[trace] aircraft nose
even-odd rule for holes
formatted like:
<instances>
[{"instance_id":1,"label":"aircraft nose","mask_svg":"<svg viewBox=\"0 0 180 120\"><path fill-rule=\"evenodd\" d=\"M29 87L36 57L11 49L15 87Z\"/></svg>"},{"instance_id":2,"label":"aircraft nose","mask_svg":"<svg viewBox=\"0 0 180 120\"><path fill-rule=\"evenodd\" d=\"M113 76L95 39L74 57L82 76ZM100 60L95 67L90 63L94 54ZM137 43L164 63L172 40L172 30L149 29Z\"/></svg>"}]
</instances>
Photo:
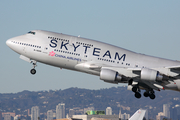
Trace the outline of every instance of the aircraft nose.
<instances>
[{"instance_id":1,"label":"aircraft nose","mask_svg":"<svg viewBox=\"0 0 180 120\"><path fill-rule=\"evenodd\" d=\"M14 46L13 40L15 42L16 39L12 38L11 38L6 41L6 45L10 48L14 50L15 48L15 44Z\"/></svg>"},{"instance_id":2,"label":"aircraft nose","mask_svg":"<svg viewBox=\"0 0 180 120\"><path fill-rule=\"evenodd\" d=\"M11 40L9 38L6 42L6 44L9 48L11 45Z\"/></svg>"},{"instance_id":3,"label":"aircraft nose","mask_svg":"<svg viewBox=\"0 0 180 120\"><path fill-rule=\"evenodd\" d=\"M19 48L18 43L19 43L17 37L13 37L15 38L11 38L6 41L6 44L9 48L18 53L20 52L20 46Z\"/></svg>"}]
</instances>

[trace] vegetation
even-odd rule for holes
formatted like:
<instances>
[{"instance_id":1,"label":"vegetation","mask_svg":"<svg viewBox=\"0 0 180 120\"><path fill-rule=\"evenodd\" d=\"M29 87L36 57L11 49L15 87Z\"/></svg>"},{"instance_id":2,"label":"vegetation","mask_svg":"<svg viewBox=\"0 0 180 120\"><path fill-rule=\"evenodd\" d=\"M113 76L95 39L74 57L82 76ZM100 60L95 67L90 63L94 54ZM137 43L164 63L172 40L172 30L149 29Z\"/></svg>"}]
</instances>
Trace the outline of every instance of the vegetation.
<instances>
[{"instance_id":1,"label":"vegetation","mask_svg":"<svg viewBox=\"0 0 180 120\"><path fill-rule=\"evenodd\" d=\"M69 111L69 109L77 108L78 107L81 109L89 107L94 107L96 111L97 110L104 110L108 107L111 107L113 111L113 114L119 114L119 110L121 109L121 113L127 113L132 115L137 109L141 108L148 109L149 117L155 118L155 116L158 112L162 112L163 110L163 104L165 104L169 103L173 106L180 103L180 99L179 92L171 91L162 91L160 92L156 91L156 99L152 100L143 96L139 99L135 98L133 92L127 90L127 87L118 87L116 88L114 87L112 88L96 90L92 90L76 88L71 88L63 90L59 90L53 91L54 90L46 91L33 92L29 91L23 91L15 94L11 93L4 94L0 94L0 109L7 112L16 112L16 114L27 114L27 109L31 109L32 106L39 106L40 110L40 113L46 113L47 111L52 109L55 110L57 104L62 102L65 103L66 111L66 115Z\"/></svg>"}]
</instances>

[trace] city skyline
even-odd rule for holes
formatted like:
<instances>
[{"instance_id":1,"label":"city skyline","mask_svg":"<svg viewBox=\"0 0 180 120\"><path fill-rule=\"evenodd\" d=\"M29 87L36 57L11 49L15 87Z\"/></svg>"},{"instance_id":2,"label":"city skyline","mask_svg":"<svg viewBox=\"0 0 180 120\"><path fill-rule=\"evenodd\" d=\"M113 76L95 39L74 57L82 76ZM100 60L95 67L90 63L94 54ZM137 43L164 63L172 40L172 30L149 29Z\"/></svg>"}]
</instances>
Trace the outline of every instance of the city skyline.
<instances>
[{"instance_id":1,"label":"city skyline","mask_svg":"<svg viewBox=\"0 0 180 120\"><path fill-rule=\"evenodd\" d=\"M163 107L163 112L158 113L158 115L157 115L155 120L162 120L164 118L174 118L171 120L180 119L180 112L179 114L180 109L180 105L171 106L171 105L167 103L168 104L163 104L162 109ZM37 106L33 106L31 109L31 120L39 120L40 118L38 117L40 113L39 112L39 107ZM2 113L4 120L11 120L11 117L14 117L14 120L18 120L20 115L16 115L15 113L9 112L4 113L4 112ZM53 114L54 113L53 110L48 110L47 112L47 116L46 120L50 120L54 119ZM121 114L121 109L119 113L119 118L124 119L128 119L130 118L130 114L126 113ZM64 103L60 103L55 107L58 109L60 109L59 108L63 110L65 108L65 104ZM110 107L106 107L106 112L109 113L105 115L111 115L112 115L112 117L114 116L110 113L112 112L112 108ZM69 109L69 113L71 111L73 111L73 114L71 116L75 115L73 109ZM174 111L174 107L176 107L176 112ZM59 119L65 118L67 117L63 117ZM86 111L85 107L84 110L85 111ZM56 111L58 112L60 111ZM60 114L62 114L61 112ZM148 114L147 112L146 114ZM84 115L83 113L82 115ZM171 113L171 117L170 115ZM58 115L57 117L59 117ZM27 113L28 115L28 112Z\"/></svg>"}]
</instances>

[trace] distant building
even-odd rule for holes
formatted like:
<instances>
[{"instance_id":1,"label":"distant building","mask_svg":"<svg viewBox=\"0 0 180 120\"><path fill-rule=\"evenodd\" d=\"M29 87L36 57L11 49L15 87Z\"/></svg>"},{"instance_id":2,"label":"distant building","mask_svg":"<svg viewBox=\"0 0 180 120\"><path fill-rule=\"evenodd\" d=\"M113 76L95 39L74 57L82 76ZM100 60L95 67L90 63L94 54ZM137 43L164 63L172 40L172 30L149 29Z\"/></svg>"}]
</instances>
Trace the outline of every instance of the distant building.
<instances>
[{"instance_id":1,"label":"distant building","mask_svg":"<svg viewBox=\"0 0 180 120\"><path fill-rule=\"evenodd\" d=\"M65 118L65 103L59 103L56 107L56 119L60 119Z\"/></svg>"},{"instance_id":2,"label":"distant building","mask_svg":"<svg viewBox=\"0 0 180 120\"><path fill-rule=\"evenodd\" d=\"M53 111L52 110L48 110L47 113L47 120L53 120Z\"/></svg>"},{"instance_id":3,"label":"distant building","mask_svg":"<svg viewBox=\"0 0 180 120\"><path fill-rule=\"evenodd\" d=\"M111 107L107 107L106 110L106 115L112 115L112 108Z\"/></svg>"},{"instance_id":4,"label":"distant building","mask_svg":"<svg viewBox=\"0 0 180 120\"><path fill-rule=\"evenodd\" d=\"M128 120L130 118L130 114L123 113L125 114L121 114L121 120Z\"/></svg>"},{"instance_id":5,"label":"distant building","mask_svg":"<svg viewBox=\"0 0 180 120\"><path fill-rule=\"evenodd\" d=\"M101 118L97 118L93 117L93 118L90 119L93 120L111 120L109 119Z\"/></svg>"},{"instance_id":6,"label":"distant building","mask_svg":"<svg viewBox=\"0 0 180 120\"><path fill-rule=\"evenodd\" d=\"M53 118L56 118L56 112L53 112Z\"/></svg>"},{"instance_id":7,"label":"distant building","mask_svg":"<svg viewBox=\"0 0 180 120\"><path fill-rule=\"evenodd\" d=\"M2 120L2 113L0 109L0 120Z\"/></svg>"},{"instance_id":8,"label":"distant building","mask_svg":"<svg viewBox=\"0 0 180 120\"><path fill-rule=\"evenodd\" d=\"M165 117L163 112L161 112L159 113L158 114L156 117L156 120L161 120Z\"/></svg>"},{"instance_id":9,"label":"distant building","mask_svg":"<svg viewBox=\"0 0 180 120\"><path fill-rule=\"evenodd\" d=\"M2 112L2 116L3 118L5 114L10 114L10 116L15 117L15 113L13 112Z\"/></svg>"},{"instance_id":10,"label":"distant building","mask_svg":"<svg viewBox=\"0 0 180 120\"><path fill-rule=\"evenodd\" d=\"M6 113L5 115L4 113L4 120L11 120L11 116L10 113Z\"/></svg>"},{"instance_id":11,"label":"distant building","mask_svg":"<svg viewBox=\"0 0 180 120\"><path fill-rule=\"evenodd\" d=\"M163 113L165 117L170 118L170 105L168 104L163 104Z\"/></svg>"},{"instance_id":12,"label":"distant building","mask_svg":"<svg viewBox=\"0 0 180 120\"><path fill-rule=\"evenodd\" d=\"M38 120L40 116L39 113L39 107L37 106L35 106L31 108L31 120Z\"/></svg>"},{"instance_id":13,"label":"distant building","mask_svg":"<svg viewBox=\"0 0 180 120\"><path fill-rule=\"evenodd\" d=\"M3 117L4 117L4 120L11 120L11 117L15 117L15 113L13 112L3 112L1 118ZM1 120L2 120L3 119L1 119Z\"/></svg>"},{"instance_id":14,"label":"distant building","mask_svg":"<svg viewBox=\"0 0 180 120\"><path fill-rule=\"evenodd\" d=\"M31 116L30 111L30 109L28 109L28 116Z\"/></svg>"},{"instance_id":15,"label":"distant building","mask_svg":"<svg viewBox=\"0 0 180 120\"><path fill-rule=\"evenodd\" d=\"M69 118L71 118L74 114L75 116L75 112L74 109L69 109Z\"/></svg>"},{"instance_id":16,"label":"distant building","mask_svg":"<svg viewBox=\"0 0 180 120\"><path fill-rule=\"evenodd\" d=\"M121 110L120 108L119 114L119 118L121 118Z\"/></svg>"},{"instance_id":17,"label":"distant building","mask_svg":"<svg viewBox=\"0 0 180 120\"><path fill-rule=\"evenodd\" d=\"M170 118L173 120L180 120L180 105L174 105L176 106L172 107L171 111L170 114L171 112Z\"/></svg>"},{"instance_id":18,"label":"distant building","mask_svg":"<svg viewBox=\"0 0 180 120\"><path fill-rule=\"evenodd\" d=\"M119 115L73 115L72 119L75 120L81 120L79 119L84 120L92 120L93 117L93 120L105 120L103 119L114 120L119 120ZM98 118L99 118L100 119L98 119Z\"/></svg>"}]
</instances>

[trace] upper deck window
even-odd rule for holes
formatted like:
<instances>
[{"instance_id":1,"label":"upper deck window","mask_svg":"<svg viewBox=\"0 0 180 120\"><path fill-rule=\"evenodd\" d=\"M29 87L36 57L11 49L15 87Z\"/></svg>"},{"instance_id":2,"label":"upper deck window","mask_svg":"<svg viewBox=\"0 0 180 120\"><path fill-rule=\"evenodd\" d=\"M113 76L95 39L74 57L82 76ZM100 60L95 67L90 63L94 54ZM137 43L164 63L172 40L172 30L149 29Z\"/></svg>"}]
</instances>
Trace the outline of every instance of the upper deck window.
<instances>
[{"instance_id":1,"label":"upper deck window","mask_svg":"<svg viewBox=\"0 0 180 120\"><path fill-rule=\"evenodd\" d=\"M35 32L30 31L27 33L35 35Z\"/></svg>"}]
</instances>

